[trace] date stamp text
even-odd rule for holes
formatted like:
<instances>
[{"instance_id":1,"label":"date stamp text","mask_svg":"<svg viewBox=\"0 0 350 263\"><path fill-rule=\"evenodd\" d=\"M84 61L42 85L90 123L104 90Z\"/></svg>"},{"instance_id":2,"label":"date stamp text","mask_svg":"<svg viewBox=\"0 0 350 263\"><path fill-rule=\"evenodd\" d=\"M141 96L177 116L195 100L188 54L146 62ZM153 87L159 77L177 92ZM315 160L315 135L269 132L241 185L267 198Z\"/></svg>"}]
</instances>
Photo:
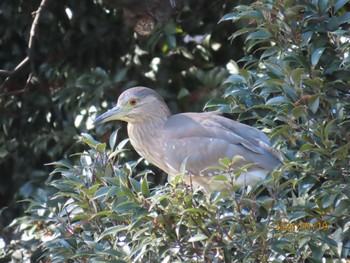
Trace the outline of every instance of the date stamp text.
<instances>
[{"instance_id":1,"label":"date stamp text","mask_svg":"<svg viewBox=\"0 0 350 263\"><path fill-rule=\"evenodd\" d=\"M306 222L301 221L297 222L286 222L276 221L275 223L276 225L275 230L278 231L297 231L295 232L302 231L324 231L328 230L329 226L328 222L326 221Z\"/></svg>"}]
</instances>

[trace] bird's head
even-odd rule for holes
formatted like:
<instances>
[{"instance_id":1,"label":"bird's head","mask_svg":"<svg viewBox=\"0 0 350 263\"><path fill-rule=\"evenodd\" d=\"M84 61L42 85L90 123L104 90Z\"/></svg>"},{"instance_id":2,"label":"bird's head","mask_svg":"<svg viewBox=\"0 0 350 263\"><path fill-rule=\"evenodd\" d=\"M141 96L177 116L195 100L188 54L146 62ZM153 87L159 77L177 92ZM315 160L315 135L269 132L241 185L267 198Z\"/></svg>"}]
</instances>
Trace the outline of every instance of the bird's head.
<instances>
[{"instance_id":1,"label":"bird's head","mask_svg":"<svg viewBox=\"0 0 350 263\"><path fill-rule=\"evenodd\" d=\"M95 119L93 123L95 125L110 121L117 120L122 120L131 123L135 123L145 121L149 121L155 118L167 118L170 114L170 112L162 97L158 93L151 89L144 87L134 87L123 92L118 99L117 105L113 108L109 110Z\"/></svg>"}]
</instances>

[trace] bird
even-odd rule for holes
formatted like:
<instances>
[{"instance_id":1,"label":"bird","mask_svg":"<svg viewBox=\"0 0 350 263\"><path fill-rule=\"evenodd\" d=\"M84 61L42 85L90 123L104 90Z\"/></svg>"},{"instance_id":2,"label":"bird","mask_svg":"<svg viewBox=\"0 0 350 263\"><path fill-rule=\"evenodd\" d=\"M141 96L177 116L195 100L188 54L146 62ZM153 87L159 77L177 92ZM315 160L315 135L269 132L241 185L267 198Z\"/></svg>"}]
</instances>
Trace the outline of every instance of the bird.
<instances>
[{"instance_id":1,"label":"bird","mask_svg":"<svg viewBox=\"0 0 350 263\"><path fill-rule=\"evenodd\" d=\"M94 126L106 122L119 120L127 122L127 131L131 144L139 155L168 174L168 181L172 181L177 176L182 174L182 181L186 184L201 188L208 193L228 190L230 185L237 187L251 186L256 184L282 163L281 155L272 146L267 136L257 128L241 123L225 117L219 111L209 112L189 112L172 115L162 96L150 88L139 86L125 90L119 97L116 106L102 114L93 121ZM228 158L232 159L236 156L240 156L229 170L220 169L220 159ZM234 171L249 163L245 172L235 178ZM214 180L219 175L225 175L228 180Z\"/></svg>"}]
</instances>

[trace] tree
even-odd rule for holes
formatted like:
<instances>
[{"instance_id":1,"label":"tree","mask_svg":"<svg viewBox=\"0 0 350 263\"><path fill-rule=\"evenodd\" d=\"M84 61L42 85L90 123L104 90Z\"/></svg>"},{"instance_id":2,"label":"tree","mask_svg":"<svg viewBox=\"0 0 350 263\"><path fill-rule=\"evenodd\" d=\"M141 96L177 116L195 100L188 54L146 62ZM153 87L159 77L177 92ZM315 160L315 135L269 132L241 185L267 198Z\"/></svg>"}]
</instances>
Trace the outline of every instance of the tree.
<instances>
[{"instance_id":1,"label":"tree","mask_svg":"<svg viewBox=\"0 0 350 263\"><path fill-rule=\"evenodd\" d=\"M269 1L237 6L221 1L210 3L187 2L176 22L160 23L150 35L142 37L122 25L124 21L121 8L90 0L83 3L65 1L59 4L48 1L40 14L33 49L28 51L29 64L17 71L6 81L4 76L1 96L3 132L1 151L1 165L6 176L17 183L11 193L19 188L20 198L30 198L26 216L16 219L12 225L13 232L2 235L14 241L7 244L3 257L38 258L42 253L41 247L32 252L33 245L43 245L44 257L59 262L72 260L77 262L104 261L176 262L193 261L220 262L285 261L292 262L319 261L323 258L344 259L349 257L349 116L349 7L346 1ZM285 165L249 192L242 189L222 198L215 193L209 196L181 185L181 180L174 185L158 186L157 176L142 171L148 167L125 150L124 132L113 133L111 124L97 129L95 136L89 128L89 120L102 108L110 107L121 90L139 84L154 87L165 96L173 111L201 110L201 101L209 100L205 106L206 111L219 108L240 121L255 125L266 132L285 158ZM37 9L40 3L6 2L1 5L1 19L8 21L13 18L23 26L2 28L5 37L1 44L18 56L17 62L9 63L8 53L2 52L2 68L10 72L26 55L26 39L30 39L30 12ZM43 168L43 163L51 163L57 167L49 178L50 166ZM8 209L1 213L13 218ZM24 14L10 16L18 10ZM228 159L223 168L231 166ZM231 35L232 44L226 40ZM83 144L73 143L79 139ZM45 179L48 186L42 184Z\"/></svg>"}]
</instances>

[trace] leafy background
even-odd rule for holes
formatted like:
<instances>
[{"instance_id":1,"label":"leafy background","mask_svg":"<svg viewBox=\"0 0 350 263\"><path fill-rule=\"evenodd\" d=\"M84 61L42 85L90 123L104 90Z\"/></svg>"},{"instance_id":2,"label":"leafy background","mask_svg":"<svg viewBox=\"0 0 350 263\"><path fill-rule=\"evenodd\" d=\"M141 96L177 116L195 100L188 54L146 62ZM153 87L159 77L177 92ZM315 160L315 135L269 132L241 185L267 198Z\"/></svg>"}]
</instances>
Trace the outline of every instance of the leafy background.
<instances>
[{"instance_id":1,"label":"leafy background","mask_svg":"<svg viewBox=\"0 0 350 263\"><path fill-rule=\"evenodd\" d=\"M209 4L187 1L177 15L167 23L159 24L150 36L139 36L126 24L121 6L112 1L48 1L41 14L32 46L27 49L34 13L42 2L4 0L0 5L1 124L0 151L1 181L0 188L1 216L0 229L1 261L66 262L310 262L349 260L350 254L349 118L350 83L349 32L350 11L347 1L276 1L248 2L214 1ZM181 184L181 180L170 186L161 172L138 158L125 139L125 124L112 123L92 129L90 120L113 105L122 91L136 85L151 86L164 96L173 113L220 109L230 117L257 127L267 133L274 145L284 155L285 165L252 189L241 189L225 196L214 193L208 196ZM30 61L18 70L12 71L28 54ZM223 168L229 168L231 161L226 161Z\"/></svg>"}]
</instances>

